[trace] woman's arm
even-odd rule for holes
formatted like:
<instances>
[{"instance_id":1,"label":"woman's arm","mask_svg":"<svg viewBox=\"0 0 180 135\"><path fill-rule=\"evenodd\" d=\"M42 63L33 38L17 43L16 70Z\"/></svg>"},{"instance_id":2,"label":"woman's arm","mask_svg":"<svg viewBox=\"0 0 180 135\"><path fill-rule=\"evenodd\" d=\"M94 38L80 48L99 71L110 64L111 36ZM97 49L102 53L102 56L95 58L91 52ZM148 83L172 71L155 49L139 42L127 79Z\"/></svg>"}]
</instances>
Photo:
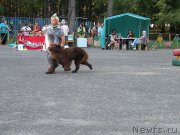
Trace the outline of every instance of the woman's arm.
<instances>
[{"instance_id":1,"label":"woman's arm","mask_svg":"<svg viewBox=\"0 0 180 135\"><path fill-rule=\"evenodd\" d=\"M61 47L64 47L65 41L65 36L63 34L61 37L60 35L61 41Z\"/></svg>"}]
</instances>

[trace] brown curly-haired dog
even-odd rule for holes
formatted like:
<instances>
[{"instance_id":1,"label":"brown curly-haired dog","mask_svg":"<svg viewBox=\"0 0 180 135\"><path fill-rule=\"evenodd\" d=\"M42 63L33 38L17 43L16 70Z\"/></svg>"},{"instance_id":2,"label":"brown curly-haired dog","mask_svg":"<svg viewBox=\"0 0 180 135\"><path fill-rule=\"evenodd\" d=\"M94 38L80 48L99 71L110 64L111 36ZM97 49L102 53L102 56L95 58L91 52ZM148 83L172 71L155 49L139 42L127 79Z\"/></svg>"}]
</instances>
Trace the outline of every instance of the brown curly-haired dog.
<instances>
[{"instance_id":1,"label":"brown curly-haired dog","mask_svg":"<svg viewBox=\"0 0 180 135\"><path fill-rule=\"evenodd\" d=\"M91 64L89 64L87 60L88 60L88 56L87 52L83 49L78 47L67 48L65 49L60 46L56 45L57 46L51 46L47 49L52 53L57 55L52 58L58 63L63 65L64 69L64 71L70 71L71 69L70 67L73 60L74 60L75 65L76 69L71 72L75 73L79 70L80 66L80 64L87 65L91 70L93 69Z\"/></svg>"}]
</instances>

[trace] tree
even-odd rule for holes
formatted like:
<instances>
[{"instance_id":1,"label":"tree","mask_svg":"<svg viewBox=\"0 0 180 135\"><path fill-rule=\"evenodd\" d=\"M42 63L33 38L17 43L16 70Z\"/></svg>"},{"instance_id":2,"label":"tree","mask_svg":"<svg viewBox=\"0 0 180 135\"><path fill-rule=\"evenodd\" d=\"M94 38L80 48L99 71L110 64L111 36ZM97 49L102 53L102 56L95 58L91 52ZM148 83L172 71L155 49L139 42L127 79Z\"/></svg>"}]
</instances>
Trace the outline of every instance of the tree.
<instances>
[{"instance_id":1,"label":"tree","mask_svg":"<svg viewBox=\"0 0 180 135\"><path fill-rule=\"evenodd\" d=\"M53 13L57 13L59 16L68 17L68 21L70 26L70 30L73 31L75 22L76 15L79 17L84 17L89 19L89 20L98 22L103 20L105 17L119 14L127 12L136 13L140 15L152 18L153 21L158 23L163 28L166 24L170 24L170 30L173 32L180 32L180 18L180 0L42 0L4 0L0 0L0 16L15 17L13 16L22 17L33 17L31 18L39 17L43 17L50 18Z\"/></svg>"},{"instance_id":2,"label":"tree","mask_svg":"<svg viewBox=\"0 0 180 135\"><path fill-rule=\"evenodd\" d=\"M68 11L68 19L69 25L70 33L74 32L75 28L75 24L74 26L75 22L76 14L75 15L76 11L76 4L75 0L69 0Z\"/></svg>"},{"instance_id":3,"label":"tree","mask_svg":"<svg viewBox=\"0 0 180 135\"><path fill-rule=\"evenodd\" d=\"M165 26L165 24L170 24L170 32L172 32L179 33L180 31L180 21L179 17L180 19L180 13L179 15L180 9L180 5L178 4L180 4L179 0L159 0L157 4L158 8L159 6L160 12L157 14L158 22L162 27L163 30Z\"/></svg>"},{"instance_id":4,"label":"tree","mask_svg":"<svg viewBox=\"0 0 180 135\"><path fill-rule=\"evenodd\" d=\"M108 0L107 9L107 16L112 16L113 3L113 0Z\"/></svg>"}]
</instances>

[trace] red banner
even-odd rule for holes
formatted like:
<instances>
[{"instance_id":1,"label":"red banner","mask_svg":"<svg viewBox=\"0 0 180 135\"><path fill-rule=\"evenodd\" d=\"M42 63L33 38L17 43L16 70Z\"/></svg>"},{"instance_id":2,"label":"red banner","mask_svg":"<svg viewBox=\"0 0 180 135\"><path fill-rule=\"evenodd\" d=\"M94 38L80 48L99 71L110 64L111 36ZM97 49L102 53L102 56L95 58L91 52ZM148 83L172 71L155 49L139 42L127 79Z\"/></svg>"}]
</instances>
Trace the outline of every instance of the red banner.
<instances>
[{"instance_id":1,"label":"red banner","mask_svg":"<svg viewBox=\"0 0 180 135\"><path fill-rule=\"evenodd\" d=\"M26 48L26 49L31 50L37 50L42 49L42 46L45 45L45 36L24 36L23 34L19 33L17 37L17 40L19 44L24 44Z\"/></svg>"}]
</instances>

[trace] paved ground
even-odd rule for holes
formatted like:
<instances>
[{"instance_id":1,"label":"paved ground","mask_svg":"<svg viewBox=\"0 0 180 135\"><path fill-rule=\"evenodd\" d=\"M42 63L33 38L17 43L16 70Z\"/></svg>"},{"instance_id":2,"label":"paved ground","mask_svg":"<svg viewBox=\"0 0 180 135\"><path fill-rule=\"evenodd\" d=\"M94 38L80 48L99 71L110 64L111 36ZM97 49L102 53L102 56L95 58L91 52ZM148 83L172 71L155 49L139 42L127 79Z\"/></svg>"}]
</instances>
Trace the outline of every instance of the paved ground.
<instances>
[{"instance_id":1,"label":"paved ground","mask_svg":"<svg viewBox=\"0 0 180 135\"><path fill-rule=\"evenodd\" d=\"M176 135L180 134L180 67L171 66L172 50L139 51L111 50L108 51L95 48L86 48L90 57L89 62L93 64L94 70L90 71L87 67L82 66L78 73L74 74L70 72L65 72L59 67L55 74L49 75L44 74L48 67L46 59L46 53L41 51L25 51L19 52L13 51L8 47L0 46L0 135L141 135L139 134L148 135L160 134L165 135Z\"/></svg>"}]
</instances>

